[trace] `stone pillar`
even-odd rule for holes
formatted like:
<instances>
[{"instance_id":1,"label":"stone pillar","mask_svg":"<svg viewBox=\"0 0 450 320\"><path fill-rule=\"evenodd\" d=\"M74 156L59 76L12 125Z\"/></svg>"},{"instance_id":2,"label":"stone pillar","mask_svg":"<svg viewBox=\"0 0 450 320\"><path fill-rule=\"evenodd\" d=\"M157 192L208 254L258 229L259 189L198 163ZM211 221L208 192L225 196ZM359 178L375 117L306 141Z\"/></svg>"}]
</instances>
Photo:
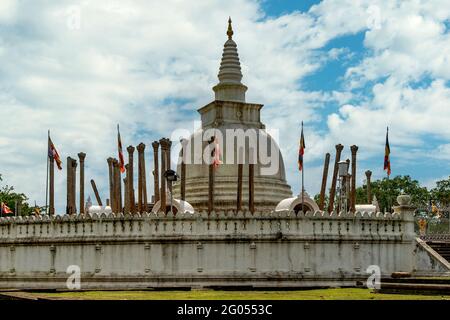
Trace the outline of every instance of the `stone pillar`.
<instances>
[{"instance_id":1,"label":"stone pillar","mask_svg":"<svg viewBox=\"0 0 450 320\"><path fill-rule=\"evenodd\" d=\"M142 184L143 202L143 206L144 212L147 212L148 210L148 197L147 193L146 174L145 156L145 152L143 152L142 157Z\"/></svg>"},{"instance_id":2,"label":"stone pillar","mask_svg":"<svg viewBox=\"0 0 450 320\"><path fill-rule=\"evenodd\" d=\"M76 205L76 175L77 161L74 159L72 159L72 193L71 191L72 196L71 201L72 199L72 206L73 210L72 213L75 214L76 214L77 210Z\"/></svg>"},{"instance_id":3,"label":"stone pillar","mask_svg":"<svg viewBox=\"0 0 450 320\"><path fill-rule=\"evenodd\" d=\"M352 175L350 174L348 174L345 178L345 192L346 199L347 211L351 211L352 206L351 189L351 184L352 178L351 180ZM350 169L350 159L346 159L347 167L348 168Z\"/></svg>"},{"instance_id":4,"label":"stone pillar","mask_svg":"<svg viewBox=\"0 0 450 320\"><path fill-rule=\"evenodd\" d=\"M79 210L80 214L84 214L85 212L85 200L84 195L85 197L84 189L85 185L84 176L84 163L86 155L85 153L81 152L77 154L78 155L80 163L80 205Z\"/></svg>"},{"instance_id":5,"label":"stone pillar","mask_svg":"<svg viewBox=\"0 0 450 320\"><path fill-rule=\"evenodd\" d=\"M170 170L171 168L171 151L172 141L169 139L167 139L167 143L166 158L166 170ZM167 187L169 190L170 194L172 194L172 184L168 184Z\"/></svg>"},{"instance_id":6,"label":"stone pillar","mask_svg":"<svg viewBox=\"0 0 450 320\"><path fill-rule=\"evenodd\" d=\"M122 182L121 184L122 177L121 179L122 175L121 168L119 160L117 160L117 175L116 182L118 186L117 189L117 196L118 212L123 212L123 208L122 191Z\"/></svg>"},{"instance_id":7,"label":"stone pillar","mask_svg":"<svg viewBox=\"0 0 450 320\"><path fill-rule=\"evenodd\" d=\"M248 179L249 185L249 211L252 213L254 213L254 165L255 164L251 163L249 165L249 181Z\"/></svg>"},{"instance_id":8,"label":"stone pillar","mask_svg":"<svg viewBox=\"0 0 450 320\"><path fill-rule=\"evenodd\" d=\"M71 194L72 190L72 177L71 177L73 172L72 167L72 158L68 155L66 166L67 170L66 187L66 214L71 214L72 212L71 204L72 202L72 198Z\"/></svg>"},{"instance_id":9,"label":"stone pillar","mask_svg":"<svg viewBox=\"0 0 450 320\"><path fill-rule=\"evenodd\" d=\"M238 163L238 174L237 197L237 211L241 211L242 209L242 192L243 174L243 165L242 163Z\"/></svg>"},{"instance_id":10,"label":"stone pillar","mask_svg":"<svg viewBox=\"0 0 450 320\"><path fill-rule=\"evenodd\" d=\"M368 170L364 173L366 174L367 184L367 194L368 204L370 204L372 203L371 186L371 178L372 172L369 170Z\"/></svg>"},{"instance_id":11,"label":"stone pillar","mask_svg":"<svg viewBox=\"0 0 450 320\"><path fill-rule=\"evenodd\" d=\"M330 193L328 211L330 213L333 211L334 207L334 201L336 190L336 185L338 173L338 163L340 160L341 153L343 149L343 145L339 144L335 146L336 150L336 155L335 159L333 175L331 189L330 188Z\"/></svg>"},{"instance_id":12,"label":"stone pillar","mask_svg":"<svg viewBox=\"0 0 450 320\"><path fill-rule=\"evenodd\" d=\"M115 212L113 213L120 213L122 209L120 205L120 197L121 199L120 188L121 184L120 177L120 167L119 163L117 159L113 159L113 171L114 181L113 185L114 189L114 206Z\"/></svg>"},{"instance_id":13,"label":"stone pillar","mask_svg":"<svg viewBox=\"0 0 450 320\"><path fill-rule=\"evenodd\" d=\"M131 210L130 205L130 197L131 197L130 193L130 189L128 184L129 182L129 176L130 172L129 167L130 167L128 163L126 164L125 165L125 170L126 176L124 180L124 183L125 181L126 185L124 185L124 213L130 213Z\"/></svg>"},{"instance_id":14,"label":"stone pillar","mask_svg":"<svg viewBox=\"0 0 450 320\"><path fill-rule=\"evenodd\" d=\"M181 166L180 188L181 200L185 201L186 195L186 188L185 190L186 182L186 153L185 149L187 148L187 142L189 142L185 139L181 139L180 142L182 147L181 152L181 161L180 168Z\"/></svg>"},{"instance_id":15,"label":"stone pillar","mask_svg":"<svg viewBox=\"0 0 450 320\"><path fill-rule=\"evenodd\" d=\"M109 192L110 206L112 211L115 212L116 212L115 204L114 191L114 174L113 161L114 159L110 157L110 158L107 159L109 174Z\"/></svg>"},{"instance_id":16,"label":"stone pillar","mask_svg":"<svg viewBox=\"0 0 450 320\"><path fill-rule=\"evenodd\" d=\"M319 205L319 209L322 210L324 209L325 200L325 196L327 179L328 174L330 157L330 153L326 153L324 165L322 181L320 195Z\"/></svg>"},{"instance_id":17,"label":"stone pillar","mask_svg":"<svg viewBox=\"0 0 450 320\"><path fill-rule=\"evenodd\" d=\"M168 140L168 145L166 159L166 170L170 170L171 168L171 149L172 141L170 139L166 139Z\"/></svg>"},{"instance_id":18,"label":"stone pillar","mask_svg":"<svg viewBox=\"0 0 450 320\"><path fill-rule=\"evenodd\" d=\"M161 206L160 210L165 213L166 211L166 206L167 202L166 195L166 179L164 176L165 171L166 173L167 167L166 169L167 161L167 152L169 148L169 139L164 138L159 141L161 146L161 179L160 200Z\"/></svg>"},{"instance_id":19,"label":"stone pillar","mask_svg":"<svg viewBox=\"0 0 450 320\"><path fill-rule=\"evenodd\" d=\"M49 159L50 163L49 164L49 215L53 215L55 214L54 199L54 159L52 154Z\"/></svg>"},{"instance_id":20,"label":"stone pillar","mask_svg":"<svg viewBox=\"0 0 450 320\"><path fill-rule=\"evenodd\" d=\"M351 199L352 209L351 207L352 212L355 212L356 200L356 155L358 148L356 145L352 145L351 147L352 163L352 175L351 182Z\"/></svg>"},{"instance_id":21,"label":"stone pillar","mask_svg":"<svg viewBox=\"0 0 450 320\"><path fill-rule=\"evenodd\" d=\"M139 205L139 212L146 212L148 207L147 193L146 184L146 180L145 157L145 144L141 143L137 146L139 157L139 162L138 166L139 174L138 173L139 178L138 182L139 196L139 201L138 199Z\"/></svg>"},{"instance_id":22,"label":"stone pillar","mask_svg":"<svg viewBox=\"0 0 450 320\"><path fill-rule=\"evenodd\" d=\"M208 203L208 213L210 214L214 209L214 181L215 179L214 164L209 164L209 184Z\"/></svg>"},{"instance_id":23,"label":"stone pillar","mask_svg":"<svg viewBox=\"0 0 450 320\"><path fill-rule=\"evenodd\" d=\"M97 202L99 206L103 206L101 199L99 195L99 193L94 180L92 178L91 181L91 185L95 195Z\"/></svg>"},{"instance_id":24,"label":"stone pillar","mask_svg":"<svg viewBox=\"0 0 450 320\"><path fill-rule=\"evenodd\" d=\"M159 146L159 142L155 140L152 144L154 156L154 168L153 172L154 180L154 201L155 203L160 200L159 178L159 169L158 160L159 154L158 156Z\"/></svg>"},{"instance_id":25,"label":"stone pillar","mask_svg":"<svg viewBox=\"0 0 450 320\"><path fill-rule=\"evenodd\" d=\"M128 180L126 176L123 180L124 190L124 213L129 213L130 211L128 200L129 200L128 190L128 186L127 182ZM128 164L125 165L126 170L127 170Z\"/></svg>"},{"instance_id":26,"label":"stone pillar","mask_svg":"<svg viewBox=\"0 0 450 320\"><path fill-rule=\"evenodd\" d=\"M129 173L127 178L129 199L128 200L130 208L130 212L133 214L136 212L135 207L134 187L134 173L133 166L134 160L133 156L135 149L135 148L131 145L127 147L128 155Z\"/></svg>"}]
</instances>

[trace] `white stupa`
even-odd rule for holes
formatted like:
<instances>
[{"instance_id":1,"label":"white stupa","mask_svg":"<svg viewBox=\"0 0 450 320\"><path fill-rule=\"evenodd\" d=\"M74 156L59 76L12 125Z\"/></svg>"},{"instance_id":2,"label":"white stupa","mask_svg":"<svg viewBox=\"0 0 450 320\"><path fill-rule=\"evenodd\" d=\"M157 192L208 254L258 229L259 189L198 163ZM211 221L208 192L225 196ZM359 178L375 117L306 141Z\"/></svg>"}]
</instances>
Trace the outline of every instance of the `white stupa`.
<instances>
[{"instance_id":1,"label":"white stupa","mask_svg":"<svg viewBox=\"0 0 450 320\"><path fill-rule=\"evenodd\" d=\"M269 174L263 172L269 165L263 165L259 156L260 147L257 142L253 144L246 142L243 151L245 159L249 160L249 148L254 148L258 153L258 162L255 166L254 175L254 202L255 210L274 210L276 206L281 200L292 197L291 187L286 183L284 163L277 144L273 140L265 131L265 126L260 119L260 111L264 105L246 102L245 95L247 88L241 81L242 75L236 42L232 39L233 33L230 18L227 31L228 39L224 45L223 53L218 76L220 82L213 87L215 95L215 100L198 110L201 116L202 128L188 139L187 147L190 152L186 167L186 200L197 210L208 210L208 197L209 165L202 163L202 153L195 148L194 140L202 136L204 131L213 128L221 132L224 139L221 146L223 164L219 166L215 173L214 206L216 210L235 210L237 201L237 179L238 173L237 156L237 143L232 150L235 162L227 163L226 134L225 129L258 129L260 134L268 139L266 146L269 154L278 157L276 171ZM243 165L243 182L242 199L243 209L248 208L248 165ZM174 185L174 197L180 199L180 187L179 182ZM181 173L180 164L176 172ZM203 142L204 147L209 142Z\"/></svg>"}]
</instances>

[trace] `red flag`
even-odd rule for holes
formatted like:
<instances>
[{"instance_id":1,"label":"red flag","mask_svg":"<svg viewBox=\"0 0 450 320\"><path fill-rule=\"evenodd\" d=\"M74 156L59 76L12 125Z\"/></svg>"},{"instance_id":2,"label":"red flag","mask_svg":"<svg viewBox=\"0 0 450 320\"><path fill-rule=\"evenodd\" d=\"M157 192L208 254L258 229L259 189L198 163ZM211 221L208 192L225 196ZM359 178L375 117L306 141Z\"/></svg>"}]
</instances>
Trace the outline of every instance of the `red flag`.
<instances>
[{"instance_id":1,"label":"red flag","mask_svg":"<svg viewBox=\"0 0 450 320\"><path fill-rule=\"evenodd\" d=\"M386 138L385 150L384 165L384 170L387 170L387 173L388 177L391 173L390 158L390 149L388 137L388 129L387 127Z\"/></svg>"},{"instance_id":2,"label":"red flag","mask_svg":"<svg viewBox=\"0 0 450 320\"><path fill-rule=\"evenodd\" d=\"M59 154L56 149L49 135L48 147L49 146L48 152L48 156L51 160L53 158L55 161L59 170L62 170L62 162L60 158Z\"/></svg>"},{"instance_id":3,"label":"red flag","mask_svg":"<svg viewBox=\"0 0 450 320\"><path fill-rule=\"evenodd\" d=\"M125 171L125 166L123 153L122 146L121 138L119 129L119 125L117 125L118 135L118 150L119 164L121 173L124 173Z\"/></svg>"},{"instance_id":4,"label":"red flag","mask_svg":"<svg viewBox=\"0 0 450 320\"><path fill-rule=\"evenodd\" d=\"M13 213L9 207L3 202L1 204L1 210L2 214L9 214Z\"/></svg>"}]
</instances>

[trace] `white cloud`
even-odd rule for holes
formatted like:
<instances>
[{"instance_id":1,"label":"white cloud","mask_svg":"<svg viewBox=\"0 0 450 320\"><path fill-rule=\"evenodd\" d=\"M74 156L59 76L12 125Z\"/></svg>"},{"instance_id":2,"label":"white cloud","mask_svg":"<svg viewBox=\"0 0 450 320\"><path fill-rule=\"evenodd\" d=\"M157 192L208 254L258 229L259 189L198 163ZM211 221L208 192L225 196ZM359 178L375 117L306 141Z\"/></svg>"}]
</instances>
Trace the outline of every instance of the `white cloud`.
<instances>
[{"instance_id":1,"label":"white cloud","mask_svg":"<svg viewBox=\"0 0 450 320\"><path fill-rule=\"evenodd\" d=\"M310 12L286 14L276 18L265 17L257 1L246 0L189 2L177 1L87 1L46 2L48 3L0 1L0 40L0 109L8 118L8 130L3 130L0 139L0 165L7 182L42 203L44 198L46 143L47 128L52 129L52 137L64 158L82 151L87 153L87 178L95 178L103 196L107 189L107 173L106 158L116 154L115 125L120 122L124 145L146 143L148 164L150 160L150 141L169 135L174 128L192 126L190 121L199 119L195 110L213 99L211 87L215 84L226 31L226 20L231 14L244 75L243 82L249 87L248 102L265 103L261 118L270 127L281 129L282 148L290 181L297 190L296 155L300 120L307 120L307 160L322 163L325 152L332 152L337 142L360 145L360 159L366 159L383 151L385 125L390 124L392 128L392 150L399 144L420 146L426 133L446 139L450 138L449 89L445 82L449 80L449 41L444 25L450 11L448 1L402 3L362 1L325 1L312 7ZM333 38L365 31L365 45L370 49L361 62L349 68L343 81L346 91L303 91L298 81L317 71L329 60L349 54L346 49L337 48L324 52L318 52ZM306 177L311 195L317 191L321 175L321 167L312 163ZM60 212L64 207L65 171L57 174L57 204ZM374 80L373 97L350 101L358 95L351 89L359 87ZM425 88L413 88L410 82L418 80L425 75L430 77L431 85ZM331 102L341 105L337 113L325 110L325 105ZM79 28L75 25L77 12L79 12Z\"/></svg>"}]
</instances>

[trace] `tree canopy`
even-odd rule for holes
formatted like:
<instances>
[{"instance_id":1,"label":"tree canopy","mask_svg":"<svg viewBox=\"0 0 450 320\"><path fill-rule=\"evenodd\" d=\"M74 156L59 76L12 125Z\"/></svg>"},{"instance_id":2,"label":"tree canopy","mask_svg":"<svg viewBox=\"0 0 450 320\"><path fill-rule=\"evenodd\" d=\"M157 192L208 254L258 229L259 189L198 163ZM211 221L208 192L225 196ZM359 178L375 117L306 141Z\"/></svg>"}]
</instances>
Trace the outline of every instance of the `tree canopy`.
<instances>
[{"instance_id":1,"label":"tree canopy","mask_svg":"<svg viewBox=\"0 0 450 320\"><path fill-rule=\"evenodd\" d=\"M19 193L15 192L13 186L5 185L0 185L0 202L4 203L15 213L18 208L15 206L19 207L18 213L21 215L29 215L33 213L34 208L30 206L27 202L28 200L27 196L23 193ZM1 173L0 175L0 183L3 181Z\"/></svg>"},{"instance_id":2,"label":"tree canopy","mask_svg":"<svg viewBox=\"0 0 450 320\"><path fill-rule=\"evenodd\" d=\"M372 198L375 196L378 202L381 212L393 206L397 205L396 198L403 192L411 196L411 201L413 205L419 208L429 208L433 204L437 206L443 212L450 212L450 178L436 182L436 187L429 190L425 187L421 186L419 182L408 175L401 176L400 175L393 178L385 178L377 180L371 182L371 190ZM364 204L368 203L367 192L367 184L356 188L356 204ZM319 193L314 198L318 204L319 199ZM329 203L328 194L325 198L326 205ZM337 198L334 202L337 203Z\"/></svg>"}]
</instances>

